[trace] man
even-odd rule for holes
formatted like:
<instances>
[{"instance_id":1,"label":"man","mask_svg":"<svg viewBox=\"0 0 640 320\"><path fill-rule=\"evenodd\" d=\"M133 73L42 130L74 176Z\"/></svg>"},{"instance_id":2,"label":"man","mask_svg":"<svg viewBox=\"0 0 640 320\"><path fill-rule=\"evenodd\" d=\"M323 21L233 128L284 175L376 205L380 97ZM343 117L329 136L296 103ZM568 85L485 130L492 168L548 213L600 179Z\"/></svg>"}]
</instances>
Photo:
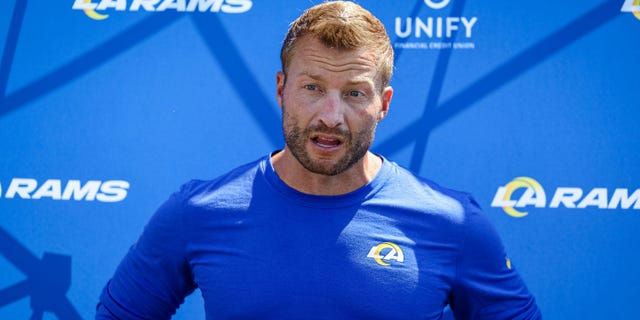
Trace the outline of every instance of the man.
<instances>
[{"instance_id":1,"label":"man","mask_svg":"<svg viewBox=\"0 0 640 320\"><path fill-rule=\"evenodd\" d=\"M383 24L366 10L353 3L337 1L320 4L306 11L290 27L281 51L282 71L277 73L276 97L281 108L286 146L264 158L236 169L212 181L193 181L186 184L157 211L104 290L98 306L97 318L140 319L168 319L187 295L197 288L202 291L207 319L441 319L445 306L450 305L457 319L540 319L540 314L534 300L518 275L512 268L498 236L472 198L466 194L445 189L427 180L417 177L390 161L369 151L377 124L387 115L393 91L389 84L393 67L393 51Z\"/></svg>"}]
</instances>

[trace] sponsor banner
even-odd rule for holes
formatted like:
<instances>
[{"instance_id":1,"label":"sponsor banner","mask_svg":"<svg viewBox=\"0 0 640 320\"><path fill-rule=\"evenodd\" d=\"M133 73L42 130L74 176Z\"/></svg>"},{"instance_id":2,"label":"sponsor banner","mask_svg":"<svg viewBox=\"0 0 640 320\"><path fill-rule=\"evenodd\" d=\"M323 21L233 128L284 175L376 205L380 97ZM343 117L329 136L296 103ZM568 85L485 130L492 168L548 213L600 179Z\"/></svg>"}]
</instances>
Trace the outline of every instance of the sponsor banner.
<instances>
[{"instance_id":1,"label":"sponsor banner","mask_svg":"<svg viewBox=\"0 0 640 320\"><path fill-rule=\"evenodd\" d=\"M49 179L42 181L30 178L13 178L7 184L3 184L7 187L3 189L0 182L0 198L11 199L23 199L32 200L47 199L65 201L86 201L109 202L119 202L125 200L130 184L128 181L120 180L90 180L86 181L74 180Z\"/></svg>"},{"instance_id":2,"label":"sponsor banner","mask_svg":"<svg viewBox=\"0 0 640 320\"><path fill-rule=\"evenodd\" d=\"M252 0L150 0L75 0L72 7L73 10L81 10L90 18L96 20L103 20L108 18L111 12L122 12L126 11L133 12L143 11L148 12L163 12L167 11L180 12L209 12L218 13L218 12L235 14L248 12L253 6Z\"/></svg>"},{"instance_id":3,"label":"sponsor banner","mask_svg":"<svg viewBox=\"0 0 640 320\"><path fill-rule=\"evenodd\" d=\"M432 50L455 49L476 49L476 44L473 40L474 31L479 19L477 16L447 16L444 12L451 12L450 8L451 0L434 1L430 0L423 0L428 9L429 16L396 17L394 21L394 31L398 41L393 45L398 49L419 49Z\"/></svg>"},{"instance_id":4,"label":"sponsor banner","mask_svg":"<svg viewBox=\"0 0 640 320\"><path fill-rule=\"evenodd\" d=\"M640 0L625 0L625 1L621 9L622 12L626 12L631 13L638 19L640 20Z\"/></svg>"},{"instance_id":5,"label":"sponsor banner","mask_svg":"<svg viewBox=\"0 0 640 320\"><path fill-rule=\"evenodd\" d=\"M582 209L590 208L605 209L640 210L640 189L614 188L598 188L586 189L578 187L558 187L550 193L551 197L547 196L547 192L538 181L529 177L517 177L505 185L498 187L490 207L496 207L501 208L508 214L513 217L520 218L529 215L528 208L532 207L539 208L546 208L555 209L559 208Z\"/></svg>"}]
</instances>

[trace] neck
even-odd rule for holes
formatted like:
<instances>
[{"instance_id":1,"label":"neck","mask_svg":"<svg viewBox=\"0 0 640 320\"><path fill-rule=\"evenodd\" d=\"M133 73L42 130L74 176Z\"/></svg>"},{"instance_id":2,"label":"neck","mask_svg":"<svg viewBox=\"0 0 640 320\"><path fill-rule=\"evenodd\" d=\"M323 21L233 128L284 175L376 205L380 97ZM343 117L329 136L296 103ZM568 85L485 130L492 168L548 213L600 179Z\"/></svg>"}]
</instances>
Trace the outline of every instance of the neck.
<instances>
[{"instance_id":1,"label":"neck","mask_svg":"<svg viewBox=\"0 0 640 320\"><path fill-rule=\"evenodd\" d=\"M351 192L369 183L376 175L379 171L382 165L382 159L370 152L348 169L336 175L330 176L311 172L304 168L292 154L286 149L271 156L271 160L275 170L279 177L289 186L303 193L317 195L339 195Z\"/></svg>"}]
</instances>

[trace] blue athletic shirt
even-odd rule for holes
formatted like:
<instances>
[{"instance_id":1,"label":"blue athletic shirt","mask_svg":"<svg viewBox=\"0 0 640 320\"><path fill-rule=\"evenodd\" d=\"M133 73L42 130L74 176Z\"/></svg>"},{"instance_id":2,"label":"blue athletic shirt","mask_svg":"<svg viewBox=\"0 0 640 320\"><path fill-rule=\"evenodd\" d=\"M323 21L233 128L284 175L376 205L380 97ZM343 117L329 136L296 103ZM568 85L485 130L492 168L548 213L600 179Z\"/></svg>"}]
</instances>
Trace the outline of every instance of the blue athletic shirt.
<instances>
[{"instance_id":1,"label":"blue athletic shirt","mask_svg":"<svg viewBox=\"0 0 640 320\"><path fill-rule=\"evenodd\" d=\"M384 158L381 170L370 183L350 193L336 196L321 196L304 194L286 185L277 175L270 161L270 155L211 181L192 181L184 185L159 208L121 263L101 294L96 319L169 319L188 295L199 287L204 299L206 319L441 319L445 305L450 304L456 319L541 319L540 313L532 296L510 262L498 235L476 202L467 194L446 189L415 175Z\"/></svg>"}]
</instances>

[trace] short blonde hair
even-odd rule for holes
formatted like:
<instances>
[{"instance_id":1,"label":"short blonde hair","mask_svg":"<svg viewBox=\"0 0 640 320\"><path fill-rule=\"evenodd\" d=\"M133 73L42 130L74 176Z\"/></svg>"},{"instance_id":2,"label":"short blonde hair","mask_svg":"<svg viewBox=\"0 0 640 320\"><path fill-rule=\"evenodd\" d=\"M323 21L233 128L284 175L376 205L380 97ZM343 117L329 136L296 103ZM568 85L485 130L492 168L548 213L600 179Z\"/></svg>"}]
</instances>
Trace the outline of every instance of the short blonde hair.
<instances>
[{"instance_id":1,"label":"short blonde hair","mask_svg":"<svg viewBox=\"0 0 640 320\"><path fill-rule=\"evenodd\" d=\"M351 50L365 47L374 49L377 53L378 63L378 71L383 89L389 84L393 72L394 60L394 54L389 37L383 24L371 13L357 4L346 1L332 1L317 5L306 10L302 15L292 22L283 42L280 55L282 66L282 71L286 73L297 42L301 38L308 35L318 40L328 47L343 50Z\"/></svg>"}]
</instances>

